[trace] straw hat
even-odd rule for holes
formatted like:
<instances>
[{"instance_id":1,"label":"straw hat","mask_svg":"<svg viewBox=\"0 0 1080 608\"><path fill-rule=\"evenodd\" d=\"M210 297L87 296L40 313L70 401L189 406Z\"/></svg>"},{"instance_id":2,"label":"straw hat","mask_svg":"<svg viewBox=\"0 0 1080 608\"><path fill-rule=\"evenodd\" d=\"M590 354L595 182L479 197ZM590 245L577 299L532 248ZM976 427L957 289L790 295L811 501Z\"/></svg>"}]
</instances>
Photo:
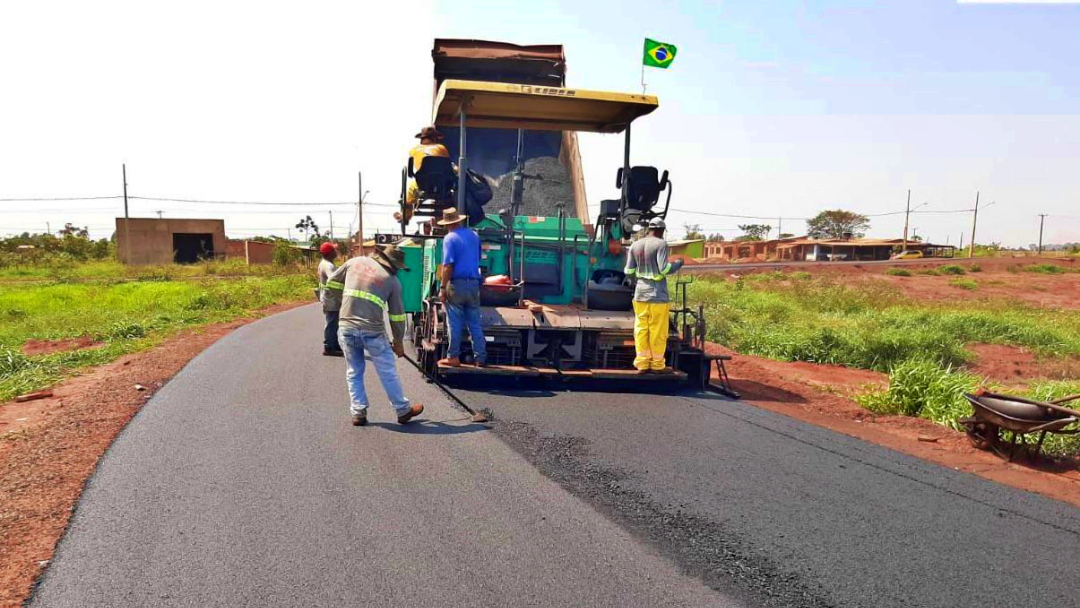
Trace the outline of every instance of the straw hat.
<instances>
[{"instance_id":1,"label":"straw hat","mask_svg":"<svg viewBox=\"0 0 1080 608\"><path fill-rule=\"evenodd\" d=\"M451 226L465 221L467 218L459 214L457 208L448 208L443 211L443 219L437 222L437 225L442 226Z\"/></svg>"}]
</instances>

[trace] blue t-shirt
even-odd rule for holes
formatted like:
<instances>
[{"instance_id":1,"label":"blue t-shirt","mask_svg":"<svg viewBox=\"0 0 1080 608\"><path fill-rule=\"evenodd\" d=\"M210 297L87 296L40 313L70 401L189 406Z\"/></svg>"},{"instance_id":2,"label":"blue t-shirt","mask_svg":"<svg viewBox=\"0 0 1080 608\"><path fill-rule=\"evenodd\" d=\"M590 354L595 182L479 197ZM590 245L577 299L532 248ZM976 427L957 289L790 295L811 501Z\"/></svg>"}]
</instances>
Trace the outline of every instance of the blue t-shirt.
<instances>
[{"instance_id":1,"label":"blue t-shirt","mask_svg":"<svg viewBox=\"0 0 1080 608\"><path fill-rule=\"evenodd\" d=\"M443 257L442 261L443 265L453 264L451 279L460 279L465 278L480 279L480 243L478 235L471 228L460 228L450 232L443 240Z\"/></svg>"}]
</instances>

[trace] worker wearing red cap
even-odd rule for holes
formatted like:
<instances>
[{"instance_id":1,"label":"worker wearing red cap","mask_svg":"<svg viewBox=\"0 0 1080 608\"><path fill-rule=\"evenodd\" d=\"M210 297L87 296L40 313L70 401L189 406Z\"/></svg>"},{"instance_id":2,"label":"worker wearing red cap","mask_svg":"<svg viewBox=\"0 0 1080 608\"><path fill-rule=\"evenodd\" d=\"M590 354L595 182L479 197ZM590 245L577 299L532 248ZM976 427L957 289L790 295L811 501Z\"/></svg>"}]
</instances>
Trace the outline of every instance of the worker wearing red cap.
<instances>
[{"instance_id":1,"label":"worker wearing red cap","mask_svg":"<svg viewBox=\"0 0 1080 608\"><path fill-rule=\"evenodd\" d=\"M337 248L335 244L328 242L324 242L319 249L322 259L318 265L319 292L325 318L323 345L323 356L344 356L338 337L338 328L343 286L335 286L330 279L336 269L334 262L337 256Z\"/></svg>"}]
</instances>

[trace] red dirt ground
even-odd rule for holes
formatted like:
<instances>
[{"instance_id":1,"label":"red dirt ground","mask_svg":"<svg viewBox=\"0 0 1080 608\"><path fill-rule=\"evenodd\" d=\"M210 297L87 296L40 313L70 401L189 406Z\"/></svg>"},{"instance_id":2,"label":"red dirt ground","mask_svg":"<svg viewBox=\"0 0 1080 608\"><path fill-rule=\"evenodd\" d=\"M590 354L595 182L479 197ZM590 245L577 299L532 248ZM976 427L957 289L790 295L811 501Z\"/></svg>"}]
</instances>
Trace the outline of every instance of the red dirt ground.
<instances>
[{"instance_id":1,"label":"red dirt ground","mask_svg":"<svg viewBox=\"0 0 1080 608\"><path fill-rule=\"evenodd\" d=\"M38 401L0 404L0 482L0 607L13 608L21 605L65 530L86 481L112 440L150 397L196 355L224 335L256 318L308 303L302 302L275 306L259 312L255 317L181 332L151 350L129 355L54 386L54 397ZM146 387L145 391L136 390L136 384Z\"/></svg>"},{"instance_id":2,"label":"red dirt ground","mask_svg":"<svg viewBox=\"0 0 1080 608\"><path fill-rule=\"evenodd\" d=\"M23 354L27 356L35 356L88 348L104 346L103 343L98 342L89 337L74 338L58 340L50 340L32 339L25 342L22 348Z\"/></svg>"},{"instance_id":3,"label":"red dirt ground","mask_svg":"<svg viewBox=\"0 0 1080 608\"><path fill-rule=\"evenodd\" d=\"M971 372L997 382L1008 385L1022 385L1031 380L1042 378L1054 380L1080 379L1080 358L1072 358L1064 360L1041 357L1026 349L1014 346L986 344L973 344L966 347L977 355L976 361L966 366Z\"/></svg>"},{"instance_id":4,"label":"red dirt ground","mask_svg":"<svg viewBox=\"0 0 1080 608\"><path fill-rule=\"evenodd\" d=\"M763 408L958 470L966 471L1003 484L1045 495L1080 507L1080 462L1050 460L1006 462L995 454L974 449L964 434L920 418L880 415L865 409L846 397L867 384L887 384L885 374L832 366L814 366L810 364L781 362L735 353L721 346L709 343L708 351L734 355L727 367L733 387L743 399ZM808 374L807 366L826 369Z\"/></svg>"}]
</instances>

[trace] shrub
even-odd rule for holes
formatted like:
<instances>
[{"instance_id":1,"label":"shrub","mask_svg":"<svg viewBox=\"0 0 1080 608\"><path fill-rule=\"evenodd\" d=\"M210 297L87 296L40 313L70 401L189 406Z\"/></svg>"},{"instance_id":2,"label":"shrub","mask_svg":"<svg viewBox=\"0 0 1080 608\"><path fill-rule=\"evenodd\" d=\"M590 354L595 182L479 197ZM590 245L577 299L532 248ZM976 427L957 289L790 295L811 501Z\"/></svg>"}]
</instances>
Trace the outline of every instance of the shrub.
<instances>
[{"instance_id":1,"label":"shrub","mask_svg":"<svg viewBox=\"0 0 1080 608\"><path fill-rule=\"evenodd\" d=\"M967 274L965 270L962 266L955 264L951 264L947 265L944 265L940 267L941 274L956 275L962 275Z\"/></svg>"},{"instance_id":2,"label":"shrub","mask_svg":"<svg viewBox=\"0 0 1080 608\"><path fill-rule=\"evenodd\" d=\"M935 361L917 358L912 358L896 365L889 371L889 386L887 390L873 392L857 397L858 401L866 408L879 413L923 417L940 424L956 427L956 419L970 414L970 407L962 395L966 392L973 392L978 386L981 380L972 374L954 371L951 366L942 367Z\"/></svg>"},{"instance_id":3,"label":"shrub","mask_svg":"<svg viewBox=\"0 0 1080 608\"><path fill-rule=\"evenodd\" d=\"M928 269L919 270L919 274L931 276L941 276L942 272L939 269L932 268Z\"/></svg>"},{"instance_id":4,"label":"shrub","mask_svg":"<svg viewBox=\"0 0 1080 608\"><path fill-rule=\"evenodd\" d=\"M1024 268L1025 271L1030 272L1044 274L1061 274L1066 272L1066 269L1060 266L1052 264L1036 264Z\"/></svg>"},{"instance_id":5,"label":"shrub","mask_svg":"<svg viewBox=\"0 0 1080 608\"><path fill-rule=\"evenodd\" d=\"M285 242L278 242L275 244L273 252L273 261L275 265L284 266L298 264L303 261L303 254L295 247Z\"/></svg>"},{"instance_id":6,"label":"shrub","mask_svg":"<svg viewBox=\"0 0 1080 608\"><path fill-rule=\"evenodd\" d=\"M892 267L886 270L885 274L893 276L909 277L913 275L909 270L901 268Z\"/></svg>"},{"instance_id":7,"label":"shrub","mask_svg":"<svg viewBox=\"0 0 1080 608\"><path fill-rule=\"evenodd\" d=\"M974 273L983 271L980 265L976 263L973 263L975 264L971 264L968 268L968 271Z\"/></svg>"},{"instance_id":8,"label":"shrub","mask_svg":"<svg viewBox=\"0 0 1080 608\"><path fill-rule=\"evenodd\" d=\"M974 290L978 289L979 285L976 281L970 279L956 278L949 283L958 288L966 290Z\"/></svg>"}]
</instances>

